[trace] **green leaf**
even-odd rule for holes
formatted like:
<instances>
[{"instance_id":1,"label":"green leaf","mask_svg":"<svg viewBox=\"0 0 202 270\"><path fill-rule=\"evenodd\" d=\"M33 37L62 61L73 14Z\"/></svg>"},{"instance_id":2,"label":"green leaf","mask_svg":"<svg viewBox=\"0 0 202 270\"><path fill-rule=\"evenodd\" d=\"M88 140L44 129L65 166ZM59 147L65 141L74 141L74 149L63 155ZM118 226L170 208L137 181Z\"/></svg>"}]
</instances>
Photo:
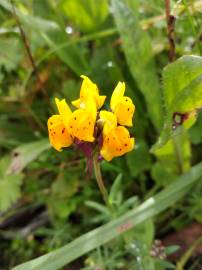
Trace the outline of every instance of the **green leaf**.
<instances>
[{"instance_id":1,"label":"green leaf","mask_svg":"<svg viewBox=\"0 0 202 270\"><path fill-rule=\"evenodd\" d=\"M143 31L139 24L138 17L138 10L135 11L135 14L126 6L123 0L112 0L112 6L114 18L120 34L123 43L122 44L125 55L131 72L140 89L143 94L146 101L149 115L154 126L159 129L162 125L162 117L161 94L160 87L155 66L150 39L147 33Z\"/></svg>"},{"instance_id":2,"label":"green leaf","mask_svg":"<svg viewBox=\"0 0 202 270\"><path fill-rule=\"evenodd\" d=\"M110 190L109 197L109 203L112 204L117 204L119 205L121 203L122 199L121 182L122 178L122 174L119 174L114 181L114 182Z\"/></svg>"},{"instance_id":3,"label":"green leaf","mask_svg":"<svg viewBox=\"0 0 202 270\"><path fill-rule=\"evenodd\" d=\"M156 268L160 270L161 269L176 269L175 265L167 261L158 259L156 262L157 266L158 267L160 268Z\"/></svg>"},{"instance_id":4,"label":"green leaf","mask_svg":"<svg viewBox=\"0 0 202 270\"><path fill-rule=\"evenodd\" d=\"M180 246L174 245L170 246L167 246L165 249L166 256L167 255L169 255L174 253L180 249Z\"/></svg>"},{"instance_id":5,"label":"green leaf","mask_svg":"<svg viewBox=\"0 0 202 270\"><path fill-rule=\"evenodd\" d=\"M195 111L202 107L202 57L194 56L183 56L173 63L164 68L163 73L163 77L164 91L163 91L165 103L166 114L164 122L164 126L162 130L159 138L156 144L152 147L151 151L153 152L167 143L169 139L175 136L181 132L180 128L173 129L173 117L174 113L188 114L188 120L185 120L183 127L186 129L190 128L192 126L196 119Z\"/></svg>"},{"instance_id":6,"label":"green leaf","mask_svg":"<svg viewBox=\"0 0 202 270\"><path fill-rule=\"evenodd\" d=\"M4 211L8 209L19 197L21 193L20 191L20 187L22 183L23 175L24 174L10 175L8 173L9 158L7 157L5 157L0 160L0 211Z\"/></svg>"},{"instance_id":7,"label":"green leaf","mask_svg":"<svg viewBox=\"0 0 202 270\"><path fill-rule=\"evenodd\" d=\"M191 186L202 176L202 163L195 166L187 173L178 178L178 180L167 187L155 196L150 198L136 208L129 211L120 217L108 223L79 237L67 245L50 253L13 268L13 270L55 270L60 268L97 247L104 244L109 241L115 239L123 233L163 211L172 205L189 191Z\"/></svg>"},{"instance_id":8,"label":"green leaf","mask_svg":"<svg viewBox=\"0 0 202 270\"><path fill-rule=\"evenodd\" d=\"M85 205L93 209L102 214L104 214L104 215L109 217L110 219L110 213L107 207L102 205L102 204L92 201L87 201L86 200Z\"/></svg>"},{"instance_id":9,"label":"green leaf","mask_svg":"<svg viewBox=\"0 0 202 270\"><path fill-rule=\"evenodd\" d=\"M50 144L48 139L41 139L41 140L34 142L24 144L20 146L13 150L13 152L11 162L8 171L11 173L18 173L22 171L28 164L34 160L44 151L50 148Z\"/></svg>"},{"instance_id":10,"label":"green leaf","mask_svg":"<svg viewBox=\"0 0 202 270\"><path fill-rule=\"evenodd\" d=\"M98 1L90 0L63 0L61 4L62 9L69 19L76 26L82 31L85 32L90 32L95 30L99 28L99 27L105 20L108 15L108 0L96 0Z\"/></svg>"}]
</instances>

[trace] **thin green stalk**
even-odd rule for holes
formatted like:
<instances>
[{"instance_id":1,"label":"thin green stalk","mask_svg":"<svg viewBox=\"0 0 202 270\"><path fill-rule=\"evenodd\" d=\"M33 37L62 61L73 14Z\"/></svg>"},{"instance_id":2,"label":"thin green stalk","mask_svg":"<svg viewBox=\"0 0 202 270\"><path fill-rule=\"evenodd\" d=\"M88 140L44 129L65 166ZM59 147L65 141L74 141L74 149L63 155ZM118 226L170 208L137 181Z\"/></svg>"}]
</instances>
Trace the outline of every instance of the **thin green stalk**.
<instances>
[{"instance_id":1,"label":"thin green stalk","mask_svg":"<svg viewBox=\"0 0 202 270\"><path fill-rule=\"evenodd\" d=\"M95 177L99 188L103 197L104 202L105 200L106 205L108 205L109 207L108 193L103 181L100 168L100 163L98 162L98 158L97 154L94 154L93 158L93 162Z\"/></svg>"}]
</instances>

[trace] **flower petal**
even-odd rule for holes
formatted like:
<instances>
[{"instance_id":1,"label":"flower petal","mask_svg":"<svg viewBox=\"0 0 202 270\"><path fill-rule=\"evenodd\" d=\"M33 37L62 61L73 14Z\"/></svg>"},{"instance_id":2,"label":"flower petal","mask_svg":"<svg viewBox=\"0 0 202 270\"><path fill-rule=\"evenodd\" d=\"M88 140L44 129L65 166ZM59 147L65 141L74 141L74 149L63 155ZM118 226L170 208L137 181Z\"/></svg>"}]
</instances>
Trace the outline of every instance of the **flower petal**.
<instances>
[{"instance_id":1,"label":"flower petal","mask_svg":"<svg viewBox=\"0 0 202 270\"><path fill-rule=\"evenodd\" d=\"M103 111L100 111L100 119L104 124L103 130L103 134L104 136L110 132L110 130L111 130L117 126L117 118L115 114L111 112L105 110L101 110Z\"/></svg>"},{"instance_id":2,"label":"flower petal","mask_svg":"<svg viewBox=\"0 0 202 270\"><path fill-rule=\"evenodd\" d=\"M82 100L80 98L71 102L72 104L73 105L77 108L81 108L81 106Z\"/></svg>"},{"instance_id":3,"label":"flower petal","mask_svg":"<svg viewBox=\"0 0 202 270\"><path fill-rule=\"evenodd\" d=\"M98 109L100 109L103 105L105 101L106 97L107 96L98 96L96 100L97 102Z\"/></svg>"},{"instance_id":4,"label":"flower petal","mask_svg":"<svg viewBox=\"0 0 202 270\"><path fill-rule=\"evenodd\" d=\"M48 127L49 135L49 139L51 144L57 151L61 151L61 148L70 146L73 142L73 138L69 133L64 125L63 120L61 115L54 115L49 118L47 123Z\"/></svg>"},{"instance_id":5,"label":"flower petal","mask_svg":"<svg viewBox=\"0 0 202 270\"><path fill-rule=\"evenodd\" d=\"M129 132L126 128L122 126L118 126L109 132L104 138L103 145L101 150L101 154L105 160L110 161L115 157L116 157L120 156L130 151L134 148L135 139L130 137Z\"/></svg>"},{"instance_id":6,"label":"flower petal","mask_svg":"<svg viewBox=\"0 0 202 270\"><path fill-rule=\"evenodd\" d=\"M73 105L77 108L86 108L86 104L85 104L88 98L91 97L95 100L97 109L101 108L103 105L106 98L106 96L99 96L99 93L97 85L90 80L87 76L81 75L81 78L83 78L83 81L81 87L80 94L80 98L72 102Z\"/></svg>"},{"instance_id":7,"label":"flower petal","mask_svg":"<svg viewBox=\"0 0 202 270\"><path fill-rule=\"evenodd\" d=\"M121 125L128 126L132 126L132 120L135 109L135 106L132 101L129 97L123 96L115 108L114 113L116 114L118 122Z\"/></svg>"},{"instance_id":8,"label":"flower petal","mask_svg":"<svg viewBox=\"0 0 202 270\"><path fill-rule=\"evenodd\" d=\"M92 119L94 119L95 122L97 115L96 101L95 103L95 101L92 97L88 97L87 101L86 99L85 107L85 111L86 111L91 115Z\"/></svg>"},{"instance_id":9,"label":"flower petal","mask_svg":"<svg viewBox=\"0 0 202 270\"><path fill-rule=\"evenodd\" d=\"M79 140L84 141L93 142L94 140L94 135L95 117L89 111L81 109L78 109L73 112L70 118L68 125L68 132L73 136L79 139Z\"/></svg>"},{"instance_id":10,"label":"flower petal","mask_svg":"<svg viewBox=\"0 0 202 270\"><path fill-rule=\"evenodd\" d=\"M57 98L55 98L55 102L58 109L60 115L61 115L65 126L68 125L68 120L72 113L72 112L65 100L65 99L60 100Z\"/></svg>"},{"instance_id":11,"label":"flower petal","mask_svg":"<svg viewBox=\"0 0 202 270\"><path fill-rule=\"evenodd\" d=\"M124 95L125 89L125 83L123 82L119 82L115 88L112 94L110 104L111 110L114 111L115 109L115 108L120 101Z\"/></svg>"}]
</instances>

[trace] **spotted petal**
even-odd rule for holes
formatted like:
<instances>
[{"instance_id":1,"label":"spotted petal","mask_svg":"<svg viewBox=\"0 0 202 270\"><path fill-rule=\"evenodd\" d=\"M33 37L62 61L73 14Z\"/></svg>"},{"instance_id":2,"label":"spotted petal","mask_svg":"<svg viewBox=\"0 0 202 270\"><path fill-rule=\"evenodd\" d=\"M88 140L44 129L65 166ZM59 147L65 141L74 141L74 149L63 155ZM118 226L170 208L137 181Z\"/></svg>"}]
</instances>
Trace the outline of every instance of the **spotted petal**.
<instances>
[{"instance_id":1,"label":"spotted petal","mask_svg":"<svg viewBox=\"0 0 202 270\"><path fill-rule=\"evenodd\" d=\"M49 134L49 139L51 144L57 151L61 151L61 148L65 147L69 147L73 142L73 138L69 133L64 125L63 120L61 115L52 115L48 120L48 124L47 122Z\"/></svg>"},{"instance_id":2,"label":"spotted petal","mask_svg":"<svg viewBox=\"0 0 202 270\"><path fill-rule=\"evenodd\" d=\"M104 138L103 144L100 154L101 152L101 154L105 160L110 161L115 157L121 156L122 155L130 151L134 148L135 139L130 137L130 135L128 131L125 127L121 126L118 126L110 131Z\"/></svg>"},{"instance_id":3,"label":"spotted petal","mask_svg":"<svg viewBox=\"0 0 202 270\"><path fill-rule=\"evenodd\" d=\"M135 106L132 101L129 97L124 96L125 88L125 83L123 82L119 82L113 92L110 103L111 110L116 114L118 124L126 126L132 126L132 120L135 109Z\"/></svg>"},{"instance_id":4,"label":"spotted petal","mask_svg":"<svg viewBox=\"0 0 202 270\"><path fill-rule=\"evenodd\" d=\"M132 101L129 97L128 97L125 96L121 98L119 102L115 108L114 113L116 114L118 122L121 125L128 126L132 126L132 120L135 109L135 106Z\"/></svg>"},{"instance_id":5,"label":"spotted petal","mask_svg":"<svg viewBox=\"0 0 202 270\"><path fill-rule=\"evenodd\" d=\"M68 125L68 132L73 136L77 138L82 141L93 142L94 140L94 135L95 117L89 111L81 109L78 109L73 112L70 118Z\"/></svg>"}]
</instances>

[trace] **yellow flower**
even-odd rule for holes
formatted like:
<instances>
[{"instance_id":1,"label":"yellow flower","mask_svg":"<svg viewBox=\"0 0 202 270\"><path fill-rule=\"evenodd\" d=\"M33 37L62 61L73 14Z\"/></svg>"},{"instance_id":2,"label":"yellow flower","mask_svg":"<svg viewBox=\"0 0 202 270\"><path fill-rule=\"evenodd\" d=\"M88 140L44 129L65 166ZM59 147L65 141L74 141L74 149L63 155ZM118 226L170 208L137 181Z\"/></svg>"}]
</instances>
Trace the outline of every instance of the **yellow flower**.
<instances>
[{"instance_id":1,"label":"yellow flower","mask_svg":"<svg viewBox=\"0 0 202 270\"><path fill-rule=\"evenodd\" d=\"M103 123L103 144L101 150L101 154L105 160L110 161L115 157L120 156L130 151L134 148L135 139L130 137L129 131L123 126L128 126L132 126L132 119L135 109L135 107L132 101L129 97L124 96L125 88L125 83L119 82L114 91L111 98L110 105L112 112L104 111L100 111L100 119ZM123 125L119 127L118 124Z\"/></svg>"},{"instance_id":2,"label":"yellow flower","mask_svg":"<svg viewBox=\"0 0 202 270\"><path fill-rule=\"evenodd\" d=\"M80 98L72 102L73 105L78 108L83 108L83 109L87 108L87 104L86 103L88 98L91 97L95 100L97 109L100 109L103 105L106 98L106 96L99 96L99 93L97 85L92 82L87 76L81 75L81 78L83 78L83 81L81 87L80 94Z\"/></svg>"},{"instance_id":3,"label":"yellow flower","mask_svg":"<svg viewBox=\"0 0 202 270\"><path fill-rule=\"evenodd\" d=\"M123 82L119 82L113 92L110 103L111 110L116 114L117 118L118 124L126 126L132 126L132 118L135 110L135 106L130 98L126 96L124 96L125 88L125 83Z\"/></svg>"},{"instance_id":4,"label":"yellow flower","mask_svg":"<svg viewBox=\"0 0 202 270\"><path fill-rule=\"evenodd\" d=\"M73 142L73 140L72 136L68 133L67 129L64 124L63 119L64 118L60 115L53 115L48 119L48 123L49 139L51 144L57 151L61 151L61 148L65 147L69 147Z\"/></svg>"},{"instance_id":5,"label":"yellow flower","mask_svg":"<svg viewBox=\"0 0 202 270\"><path fill-rule=\"evenodd\" d=\"M135 139L130 136L129 132L125 126L132 126L132 119L135 109L135 107L132 101L129 97L124 96L125 88L125 83L119 82L112 95L110 103L111 111L101 110L97 115L97 110L99 110L105 101L106 96L100 96L97 86L86 76L81 76L83 81L80 92L80 98L72 102L77 109L72 112L65 99L60 100L56 98L55 100L59 113L50 117L48 120L48 127L50 143L56 150L61 151L62 148L70 146L73 142L80 145L80 141L85 142L94 142L96 133L97 142L99 147L99 142L103 141L100 152L105 160L110 161L114 158L122 155L134 149ZM103 125L102 134L100 134L100 123ZM87 147L95 147L97 146L88 144ZM95 132L95 126L97 131L99 132Z\"/></svg>"},{"instance_id":6,"label":"yellow flower","mask_svg":"<svg viewBox=\"0 0 202 270\"><path fill-rule=\"evenodd\" d=\"M101 110L103 111L100 111L100 119L103 123L103 135L106 136L111 130L117 126L117 118L115 114L111 112L105 110Z\"/></svg>"},{"instance_id":7,"label":"yellow flower","mask_svg":"<svg viewBox=\"0 0 202 270\"><path fill-rule=\"evenodd\" d=\"M73 112L68 123L68 132L73 136L77 138L82 141L93 142L95 138L94 137L94 130L96 119L97 110L96 109L96 104L93 98L89 97L86 101L86 109L78 109Z\"/></svg>"},{"instance_id":8,"label":"yellow flower","mask_svg":"<svg viewBox=\"0 0 202 270\"><path fill-rule=\"evenodd\" d=\"M58 110L62 118L64 124L67 129L68 133L73 137L75 137L80 140L82 141L86 141L90 142L94 141L94 137L93 137L96 118L96 106L95 102L93 98L89 97L86 101L86 109L80 109L76 110L72 113L64 98L60 102L57 98L55 99Z\"/></svg>"},{"instance_id":9,"label":"yellow flower","mask_svg":"<svg viewBox=\"0 0 202 270\"><path fill-rule=\"evenodd\" d=\"M55 100L59 113L58 115L53 115L48 119L48 123L49 139L51 144L56 150L61 151L61 148L70 146L73 142L74 137L82 141L93 142L94 140L94 129L96 118L96 105L94 99L89 97L86 101L87 107L86 109L81 109L75 110L72 114L71 110L64 99L60 101L59 99L55 98Z\"/></svg>"},{"instance_id":10,"label":"yellow flower","mask_svg":"<svg viewBox=\"0 0 202 270\"><path fill-rule=\"evenodd\" d=\"M129 131L124 127L122 126L118 126L114 128L108 133L108 134L104 136L103 145L100 152L104 159L108 161L110 161L115 157L121 156L122 155L130 151L134 148L135 139L130 137Z\"/></svg>"}]
</instances>

